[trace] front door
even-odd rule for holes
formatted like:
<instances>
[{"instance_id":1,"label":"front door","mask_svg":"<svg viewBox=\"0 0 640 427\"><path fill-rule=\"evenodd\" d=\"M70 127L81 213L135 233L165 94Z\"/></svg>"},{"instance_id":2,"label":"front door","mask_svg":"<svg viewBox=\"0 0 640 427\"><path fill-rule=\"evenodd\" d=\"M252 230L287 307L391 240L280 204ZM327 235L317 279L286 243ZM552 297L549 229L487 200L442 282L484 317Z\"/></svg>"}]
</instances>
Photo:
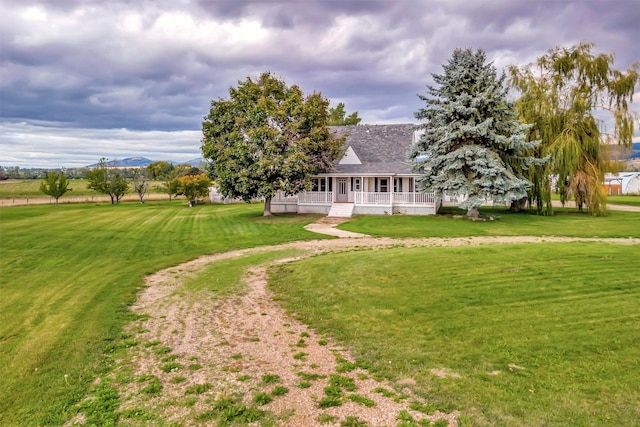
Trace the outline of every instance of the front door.
<instances>
[{"instance_id":1,"label":"front door","mask_svg":"<svg viewBox=\"0 0 640 427\"><path fill-rule=\"evenodd\" d=\"M337 182L337 193L336 202L348 202L348 180L345 178L339 178Z\"/></svg>"}]
</instances>

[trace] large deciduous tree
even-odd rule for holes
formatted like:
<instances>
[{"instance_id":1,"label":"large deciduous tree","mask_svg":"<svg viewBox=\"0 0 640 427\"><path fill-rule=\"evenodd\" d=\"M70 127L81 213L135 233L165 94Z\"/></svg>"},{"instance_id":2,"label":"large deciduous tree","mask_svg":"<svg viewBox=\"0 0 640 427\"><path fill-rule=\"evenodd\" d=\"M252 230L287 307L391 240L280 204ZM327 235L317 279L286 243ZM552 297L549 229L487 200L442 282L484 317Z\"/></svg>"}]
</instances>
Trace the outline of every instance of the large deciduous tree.
<instances>
[{"instance_id":1,"label":"large deciduous tree","mask_svg":"<svg viewBox=\"0 0 640 427\"><path fill-rule=\"evenodd\" d=\"M478 217L478 207L489 197L496 202L509 202L526 197L531 182L523 176L523 170L536 161L527 154L537 143L526 141L527 126L520 123L512 103L507 100L506 75L498 76L492 64L486 62L486 53L481 50L474 52L470 49L455 49L442 74L433 74L436 86L427 86L427 96L418 95L427 104L415 113L416 118L425 122L417 126L424 132L412 149L411 156L416 170L424 174L418 181L418 188L422 191L453 195L467 195L460 207L467 210L467 216Z\"/></svg>"},{"instance_id":2,"label":"large deciduous tree","mask_svg":"<svg viewBox=\"0 0 640 427\"><path fill-rule=\"evenodd\" d=\"M111 204L117 203L124 195L128 189L128 183L127 181L118 170L107 168L107 158L101 158L96 168L95 168L87 173L88 188L96 190L100 193L109 195L111 200Z\"/></svg>"},{"instance_id":3,"label":"large deciduous tree","mask_svg":"<svg viewBox=\"0 0 640 427\"><path fill-rule=\"evenodd\" d=\"M209 162L209 176L216 181L220 191L225 197L240 198L248 202L254 198L265 198L264 216L271 215L271 199L279 192L289 195L311 188L311 176L327 170L343 153L343 140L332 135L327 126L329 102L319 92L306 96L297 85L288 86L283 80L265 72L256 79L248 78L229 90L229 98L212 100L210 110L203 123L202 154Z\"/></svg>"},{"instance_id":4,"label":"large deciduous tree","mask_svg":"<svg viewBox=\"0 0 640 427\"><path fill-rule=\"evenodd\" d=\"M66 178L65 172L62 171L58 173L54 171L50 171L45 179L41 182L40 187L40 191L50 196L55 198L55 203L57 207L59 198L63 196L67 191L71 191L68 188L69 182Z\"/></svg>"},{"instance_id":5,"label":"large deciduous tree","mask_svg":"<svg viewBox=\"0 0 640 427\"><path fill-rule=\"evenodd\" d=\"M637 63L624 73L613 68L614 54L593 54L593 44L584 43L568 48L557 47L540 57L535 63L520 67L514 66L510 68L511 84L522 93L516 104L521 119L533 126L529 138L539 139L543 142L537 149L541 155L550 155L550 161L547 165L531 167L530 178L534 184L530 198L536 202L539 212L551 213L551 198L550 177L557 179L557 188L563 203L573 198L580 209L585 205L592 214L600 215L606 213L606 196L603 186L603 178L608 166L607 148L617 143L629 148L632 143L634 124L633 117L628 108L638 82ZM612 124L607 130L608 117L612 117Z\"/></svg>"},{"instance_id":6,"label":"large deciduous tree","mask_svg":"<svg viewBox=\"0 0 640 427\"><path fill-rule=\"evenodd\" d=\"M354 112L347 116L345 109L345 104L341 102L334 108L330 108L329 113L328 126L338 126L355 125L359 124L362 119L358 116L358 112Z\"/></svg>"}]
</instances>

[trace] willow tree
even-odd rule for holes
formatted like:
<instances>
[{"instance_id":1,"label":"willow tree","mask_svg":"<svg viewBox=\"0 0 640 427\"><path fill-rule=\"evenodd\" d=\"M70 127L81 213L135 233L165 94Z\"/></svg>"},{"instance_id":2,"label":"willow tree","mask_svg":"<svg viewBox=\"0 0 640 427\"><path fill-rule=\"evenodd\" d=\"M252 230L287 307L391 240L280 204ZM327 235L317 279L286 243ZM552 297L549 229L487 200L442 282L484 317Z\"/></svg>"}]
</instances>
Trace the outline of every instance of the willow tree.
<instances>
[{"instance_id":1,"label":"willow tree","mask_svg":"<svg viewBox=\"0 0 640 427\"><path fill-rule=\"evenodd\" d=\"M203 123L202 154L209 162L209 175L217 184L220 192L226 197L241 198L247 202L254 198L265 198L264 216L271 215L270 202L278 191L288 196L312 187L311 176L327 170L342 156L344 139L335 137L327 127L329 101L318 92L305 96L297 85L288 86L285 82L266 72L257 79L248 78L229 90L229 99L212 100L210 110Z\"/></svg>"},{"instance_id":2,"label":"willow tree","mask_svg":"<svg viewBox=\"0 0 640 427\"><path fill-rule=\"evenodd\" d=\"M606 213L606 194L603 187L604 174L610 167L608 148L617 144L627 147L631 147L634 127L633 117L628 108L638 81L638 67L635 63L625 73L613 68L614 54L593 54L593 44L584 43L568 48L559 47L552 49L534 63L522 67L510 66L511 84L523 94L516 102L516 107L523 121L532 125L529 138L543 141L537 148L539 157L550 155L550 161L544 165L531 165L529 172L533 185L529 199L537 204L538 213L551 213L551 180L556 178L562 204L573 198L579 208L586 206L592 214L599 215Z\"/></svg>"}]
</instances>

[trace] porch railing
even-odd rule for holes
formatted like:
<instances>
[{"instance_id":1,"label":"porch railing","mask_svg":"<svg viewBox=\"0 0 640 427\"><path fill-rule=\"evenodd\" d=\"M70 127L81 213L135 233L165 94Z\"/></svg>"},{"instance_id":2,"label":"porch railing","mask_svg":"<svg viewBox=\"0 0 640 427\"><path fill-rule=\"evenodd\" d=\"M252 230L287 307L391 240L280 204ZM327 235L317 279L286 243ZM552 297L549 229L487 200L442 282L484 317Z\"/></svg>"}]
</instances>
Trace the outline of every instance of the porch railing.
<instances>
[{"instance_id":1,"label":"porch railing","mask_svg":"<svg viewBox=\"0 0 640 427\"><path fill-rule=\"evenodd\" d=\"M386 192L354 192L354 202L356 205L365 204L372 204L389 205L391 204L390 193Z\"/></svg>"},{"instance_id":2,"label":"porch railing","mask_svg":"<svg viewBox=\"0 0 640 427\"><path fill-rule=\"evenodd\" d=\"M382 192L356 192L353 192L353 200L356 205L394 205L398 204L421 205L432 205L436 203L434 194L430 193L426 194L417 192L402 192L398 193ZM329 191L322 192L310 191L300 193L296 196L289 196L285 197L279 192L272 200L272 202L296 202L306 204L329 204L333 203L333 192Z\"/></svg>"},{"instance_id":3,"label":"porch railing","mask_svg":"<svg viewBox=\"0 0 640 427\"><path fill-rule=\"evenodd\" d=\"M399 193L393 193L393 202L396 204L435 204L435 195L432 193L406 192Z\"/></svg>"},{"instance_id":4,"label":"porch railing","mask_svg":"<svg viewBox=\"0 0 640 427\"><path fill-rule=\"evenodd\" d=\"M317 191L310 191L304 192L299 193L298 198L298 203L323 204L331 204L333 201L333 192L329 191L327 192Z\"/></svg>"},{"instance_id":5,"label":"porch railing","mask_svg":"<svg viewBox=\"0 0 640 427\"><path fill-rule=\"evenodd\" d=\"M354 201L356 205L376 204L379 205L406 204L413 204L426 205L435 204L435 198L434 194L428 194L413 192L390 193L388 192L354 192Z\"/></svg>"},{"instance_id":6,"label":"porch railing","mask_svg":"<svg viewBox=\"0 0 640 427\"><path fill-rule=\"evenodd\" d=\"M275 196L272 199L272 203L274 202L278 202L282 203L287 202L297 202L298 198L297 196L293 195L285 196L284 193L280 192L276 192Z\"/></svg>"}]
</instances>

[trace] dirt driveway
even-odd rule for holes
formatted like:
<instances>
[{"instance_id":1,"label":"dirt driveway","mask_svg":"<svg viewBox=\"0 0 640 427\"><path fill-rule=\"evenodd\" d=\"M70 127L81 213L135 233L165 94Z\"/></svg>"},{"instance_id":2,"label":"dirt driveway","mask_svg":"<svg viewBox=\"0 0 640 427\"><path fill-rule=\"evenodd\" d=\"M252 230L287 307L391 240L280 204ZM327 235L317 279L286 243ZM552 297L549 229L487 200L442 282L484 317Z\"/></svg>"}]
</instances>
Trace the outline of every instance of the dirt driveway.
<instances>
[{"instance_id":1,"label":"dirt driveway","mask_svg":"<svg viewBox=\"0 0 640 427\"><path fill-rule=\"evenodd\" d=\"M639 246L640 239L584 239L522 236L514 237L483 237L407 239L376 238L335 229L340 220L324 219L308 226L309 230L339 236L340 239L288 243L272 247L247 249L202 257L181 265L157 272L146 279L146 284L132 310L143 317L129 328L138 343L129 349L130 361L122 361L116 372L126 370L139 380L123 384L120 390L124 410L143 410L160 417L163 423L198 424L221 402L240 401L248 407L258 401L265 404L258 407L276 416L275 425L294 426L338 425L358 421L370 426L397 425L399 416L456 426L458 413L435 410L431 402L413 394L410 387L416 382L411 378L404 378L394 383L374 380L367 371L356 366L348 350L318 334L284 311L267 288L267 267L273 263L284 263L322 253L397 246L443 246L582 241L595 241ZM183 281L212 263L254 254L287 249L296 250L295 258L283 258L266 264L253 266L243 278L246 288L242 293L219 299L208 293L190 293L182 287ZM432 369L434 376L457 376L447 366ZM337 390L340 396L341 406L327 398L327 390ZM144 392L154 380L161 385L161 393ZM432 408L423 412L414 408Z\"/></svg>"}]
</instances>

